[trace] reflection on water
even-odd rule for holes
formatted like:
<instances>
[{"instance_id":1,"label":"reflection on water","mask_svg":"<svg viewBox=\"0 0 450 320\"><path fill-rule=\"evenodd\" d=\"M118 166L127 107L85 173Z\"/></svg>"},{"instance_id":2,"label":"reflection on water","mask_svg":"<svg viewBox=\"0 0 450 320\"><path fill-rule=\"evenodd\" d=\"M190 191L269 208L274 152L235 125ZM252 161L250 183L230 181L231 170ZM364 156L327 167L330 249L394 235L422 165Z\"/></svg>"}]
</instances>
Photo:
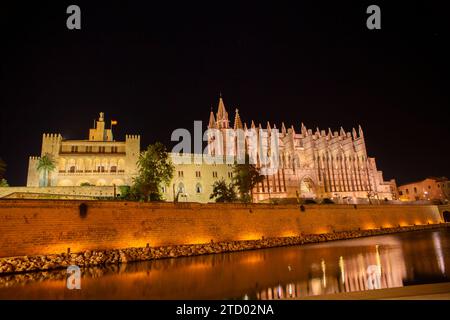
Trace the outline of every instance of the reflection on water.
<instances>
[{"instance_id":1,"label":"reflection on water","mask_svg":"<svg viewBox=\"0 0 450 320\"><path fill-rule=\"evenodd\" d=\"M0 277L0 299L264 299L299 298L308 296L396 287L414 284L449 281L450 245L450 229L441 229L406 233L300 246L296 246L214 255L169 259L93 268L82 269L81 290L66 290L66 270L5 276Z\"/></svg>"}]
</instances>

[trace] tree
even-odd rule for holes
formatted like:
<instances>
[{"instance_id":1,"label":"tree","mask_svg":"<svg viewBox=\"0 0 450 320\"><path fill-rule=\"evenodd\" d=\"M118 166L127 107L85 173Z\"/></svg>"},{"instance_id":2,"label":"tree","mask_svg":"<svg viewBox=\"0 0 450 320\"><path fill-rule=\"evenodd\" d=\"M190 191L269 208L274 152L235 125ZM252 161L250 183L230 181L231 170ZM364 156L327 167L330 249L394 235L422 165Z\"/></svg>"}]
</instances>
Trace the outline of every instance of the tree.
<instances>
[{"instance_id":1,"label":"tree","mask_svg":"<svg viewBox=\"0 0 450 320\"><path fill-rule=\"evenodd\" d=\"M239 196L241 201L246 202L253 202L253 189L256 185L264 180L264 175L261 175L259 171L254 164L250 164L249 157L247 154L245 158L245 163L241 164L234 163L233 172L233 184L238 190Z\"/></svg>"},{"instance_id":2,"label":"tree","mask_svg":"<svg viewBox=\"0 0 450 320\"><path fill-rule=\"evenodd\" d=\"M138 193L138 191L135 186L131 186L123 185L118 187L119 189L119 193L118 198L124 200L136 201L140 199L140 197Z\"/></svg>"},{"instance_id":3,"label":"tree","mask_svg":"<svg viewBox=\"0 0 450 320\"><path fill-rule=\"evenodd\" d=\"M1 181L4 177L5 171L6 173L6 168L7 166L5 162L0 158L0 179Z\"/></svg>"},{"instance_id":4,"label":"tree","mask_svg":"<svg viewBox=\"0 0 450 320\"><path fill-rule=\"evenodd\" d=\"M9 187L9 185L6 179L2 178L4 179L0 179L0 187Z\"/></svg>"},{"instance_id":5,"label":"tree","mask_svg":"<svg viewBox=\"0 0 450 320\"><path fill-rule=\"evenodd\" d=\"M334 201L329 198L324 198L323 200L322 198L321 204L334 204Z\"/></svg>"},{"instance_id":6,"label":"tree","mask_svg":"<svg viewBox=\"0 0 450 320\"><path fill-rule=\"evenodd\" d=\"M133 194L146 201L155 201L162 200L161 186L168 185L172 178L173 178L174 166L164 145L158 142L148 146L147 150L141 152L137 163L138 165L138 176L133 181L133 185L129 193Z\"/></svg>"},{"instance_id":7,"label":"tree","mask_svg":"<svg viewBox=\"0 0 450 320\"><path fill-rule=\"evenodd\" d=\"M215 199L216 202L231 202L236 201L237 196L232 183L228 184L226 183L224 179L222 179L213 183L213 191L211 195L210 194L210 199Z\"/></svg>"},{"instance_id":8,"label":"tree","mask_svg":"<svg viewBox=\"0 0 450 320\"><path fill-rule=\"evenodd\" d=\"M50 173L55 170L56 167L55 162L51 154L47 153L45 155L40 158L38 162L37 167L38 172L43 172L43 176L44 186L50 186L51 182L50 181Z\"/></svg>"}]
</instances>

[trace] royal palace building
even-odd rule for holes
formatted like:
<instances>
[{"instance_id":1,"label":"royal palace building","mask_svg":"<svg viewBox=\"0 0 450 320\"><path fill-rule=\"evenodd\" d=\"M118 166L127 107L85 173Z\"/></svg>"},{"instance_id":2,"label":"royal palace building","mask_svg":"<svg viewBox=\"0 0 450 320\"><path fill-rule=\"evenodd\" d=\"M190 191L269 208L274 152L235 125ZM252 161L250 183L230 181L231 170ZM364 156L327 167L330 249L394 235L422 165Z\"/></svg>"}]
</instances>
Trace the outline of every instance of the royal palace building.
<instances>
[{"instance_id":1,"label":"royal palace building","mask_svg":"<svg viewBox=\"0 0 450 320\"><path fill-rule=\"evenodd\" d=\"M48 180L44 178L44 172L36 170L40 157L30 157L29 162L27 186L31 187L38 186L69 186L92 185L97 186L118 185L128 185L132 183L132 178L137 172L137 162L140 151L140 135L126 135L125 141L118 141L114 140L111 128L107 129L103 113L100 113L99 119L95 123L95 127L89 130L89 136L87 140L64 140L61 134L43 134L41 156L48 155L54 160L56 168L49 173Z\"/></svg>"}]
</instances>

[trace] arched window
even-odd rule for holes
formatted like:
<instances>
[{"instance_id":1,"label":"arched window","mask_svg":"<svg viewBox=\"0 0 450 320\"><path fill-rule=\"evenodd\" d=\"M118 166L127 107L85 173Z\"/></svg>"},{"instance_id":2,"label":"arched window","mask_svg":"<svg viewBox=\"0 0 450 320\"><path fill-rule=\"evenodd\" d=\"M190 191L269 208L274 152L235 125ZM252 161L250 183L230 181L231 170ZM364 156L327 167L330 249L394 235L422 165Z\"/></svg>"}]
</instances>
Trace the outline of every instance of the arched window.
<instances>
[{"instance_id":1,"label":"arched window","mask_svg":"<svg viewBox=\"0 0 450 320\"><path fill-rule=\"evenodd\" d=\"M197 183L196 186L196 192L197 194L202 193L202 187L200 183Z\"/></svg>"},{"instance_id":2,"label":"arched window","mask_svg":"<svg viewBox=\"0 0 450 320\"><path fill-rule=\"evenodd\" d=\"M181 194L184 193L185 193L185 188L183 183L179 183L178 185L177 192Z\"/></svg>"}]
</instances>

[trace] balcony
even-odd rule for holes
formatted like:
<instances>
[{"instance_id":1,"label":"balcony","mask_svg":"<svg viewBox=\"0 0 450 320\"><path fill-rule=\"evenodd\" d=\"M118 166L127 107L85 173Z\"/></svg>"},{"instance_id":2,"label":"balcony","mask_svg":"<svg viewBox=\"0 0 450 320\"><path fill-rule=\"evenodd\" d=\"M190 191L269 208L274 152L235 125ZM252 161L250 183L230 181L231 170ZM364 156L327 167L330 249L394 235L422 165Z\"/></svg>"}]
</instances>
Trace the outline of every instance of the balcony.
<instances>
[{"instance_id":1,"label":"balcony","mask_svg":"<svg viewBox=\"0 0 450 320\"><path fill-rule=\"evenodd\" d=\"M66 150L62 151L62 149L59 153L59 155L83 156L109 156L124 156L127 154L124 152L111 152L103 151L105 152L95 151L75 151L73 152L69 150Z\"/></svg>"},{"instance_id":2,"label":"balcony","mask_svg":"<svg viewBox=\"0 0 450 320\"><path fill-rule=\"evenodd\" d=\"M61 176L69 176L90 175L121 175L125 174L125 170L115 170L111 171L105 170L97 171L99 170L77 170L73 171L67 170L59 170L58 173Z\"/></svg>"}]
</instances>

